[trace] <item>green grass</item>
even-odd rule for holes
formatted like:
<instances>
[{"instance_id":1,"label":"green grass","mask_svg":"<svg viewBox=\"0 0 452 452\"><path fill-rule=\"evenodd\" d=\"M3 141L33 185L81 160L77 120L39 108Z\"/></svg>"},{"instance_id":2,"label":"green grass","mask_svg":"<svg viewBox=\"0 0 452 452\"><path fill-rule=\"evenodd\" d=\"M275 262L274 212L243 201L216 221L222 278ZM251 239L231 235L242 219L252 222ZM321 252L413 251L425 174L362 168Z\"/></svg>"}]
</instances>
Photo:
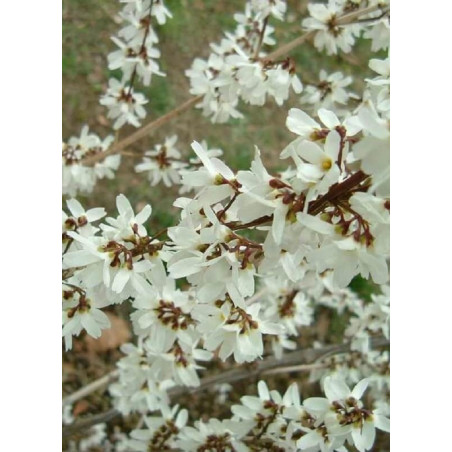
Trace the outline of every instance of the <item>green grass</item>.
<instances>
[{"instance_id":1,"label":"green grass","mask_svg":"<svg viewBox=\"0 0 452 452\"><path fill-rule=\"evenodd\" d=\"M143 90L143 92L149 100L150 107L153 117L158 117L169 111L176 106L175 101L170 88L167 77L154 76L150 87Z\"/></svg>"}]
</instances>

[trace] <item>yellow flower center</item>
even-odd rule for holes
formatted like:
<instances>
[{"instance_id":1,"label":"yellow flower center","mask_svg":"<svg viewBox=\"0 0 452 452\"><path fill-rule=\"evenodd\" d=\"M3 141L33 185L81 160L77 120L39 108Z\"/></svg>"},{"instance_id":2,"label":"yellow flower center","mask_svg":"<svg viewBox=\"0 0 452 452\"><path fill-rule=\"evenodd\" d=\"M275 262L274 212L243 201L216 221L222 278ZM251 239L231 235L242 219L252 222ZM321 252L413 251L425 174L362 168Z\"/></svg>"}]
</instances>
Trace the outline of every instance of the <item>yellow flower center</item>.
<instances>
[{"instance_id":1,"label":"yellow flower center","mask_svg":"<svg viewBox=\"0 0 452 452\"><path fill-rule=\"evenodd\" d=\"M323 160L322 165L322 169L326 171L330 169L332 166L332 162L330 158Z\"/></svg>"}]
</instances>

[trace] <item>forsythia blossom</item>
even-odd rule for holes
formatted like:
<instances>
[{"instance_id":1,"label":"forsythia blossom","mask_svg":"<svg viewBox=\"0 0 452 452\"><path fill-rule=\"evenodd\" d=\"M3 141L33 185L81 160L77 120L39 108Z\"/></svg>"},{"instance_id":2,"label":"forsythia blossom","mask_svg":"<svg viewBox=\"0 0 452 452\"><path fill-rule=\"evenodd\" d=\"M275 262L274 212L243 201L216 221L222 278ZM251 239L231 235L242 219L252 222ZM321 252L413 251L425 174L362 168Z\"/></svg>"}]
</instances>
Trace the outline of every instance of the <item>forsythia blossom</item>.
<instances>
[{"instance_id":1,"label":"forsythia blossom","mask_svg":"<svg viewBox=\"0 0 452 452\"><path fill-rule=\"evenodd\" d=\"M146 116L146 111L143 107L148 101L144 95L134 90L134 83L138 78L146 86L150 85L153 75L165 76L165 74L161 71L157 60L160 56L160 51L154 45L158 43L158 38L151 24L154 17L160 25L165 23L167 18L173 17L164 4L163 0L141 0L139 1L125 1L126 4L120 15L121 19L127 23L118 33L118 37L111 37L118 49L108 55L108 66L110 70L120 69L123 73L121 81L110 79L107 93L100 98L100 103L108 108L108 117L114 120L113 128L118 129L128 123L138 128L141 124L140 120Z\"/></svg>"},{"instance_id":2,"label":"forsythia blossom","mask_svg":"<svg viewBox=\"0 0 452 452\"><path fill-rule=\"evenodd\" d=\"M301 95L301 107L289 109L280 149L271 149L282 165L276 172L267 165L268 151L263 143L256 146L250 167L237 172L223 161L223 150L209 148L203 137L194 136L191 145L195 158L185 157L174 134L143 150L135 172L145 173L152 187L161 182L169 189L176 184L179 196L173 203L179 216L168 228L152 230L157 221L151 205L134 197L138 210L123 193L116 197L117 216L106 216L105 208L84 208L75 195L92 191L97 179L113 177L120 161L111 135L102 140L83 126L80 137L71 137L63 146L63 193L69 196L62 217L62 332L67 350L72 348L73 337L83 333L98 339L110 325L112 305L124 304L135 340L120 347L123 356L117 363L117 379L109 386L114 408L124 415L135 413L142 420L130 433L107 434L102 425L70 447L86 450L95 445L107 450L128 451L272 451L345 452L349 445L362 452L373 449L377 429L389 432L389 352L383 348L389 339L389 242L390 222L389 147L390 125L390 71L387 6L382 1L335 0L308 4L309 17L301 21L317 48L331 55L350 51L358 38L371 39L372 50L388 49L388 56L370 59L360 94L352 92L356 78L341 72L320 71L319 80L303 88L292 58L273 58L265 49L275 44L273 20L284 21L287 8L285 0L249 0L243 12L235 14L236 28L211 47L205 60L197 58L186 72L190 80L190 93L200 98L198 106L214 123L242 117L239 101L262 107L270 97L281 107L293 92ZM108 56L109 69L122 71L121 81L113 78L100 101L107 109L115 130L129 124L138 127L146 115L147 98L136 90L137 80L147 87L155 75L163 76L159 63L158 37L152 25L163 25L172 15L162 0L122 0L122 27L112 41L119 47ZM235 396L233 380L226 384L213 369L219 364L227 375L237 375L237 364L252 363L256 372L267 372L294 349L290 358L304 356L301 347L311 348L313 364L305 384L319 382L326 396L301 400L297 383L288 384L282 395L259 380L256 395L244 395L232 404L230 419L209 418L209 412L196 421L186 408L169 405L182 392L204 390L212 377L216 400L222 403ZM329 354L333 326L313 328L326 312L340 317L344 346ZM351 289L356 278L369 279L374 292L367 297ZM64 411L64 423L73 421L71 410Z\"/></svg>"},{"instance_id":3,"label":"forsythia blossom","mask_svg":"<svg viewBox=\"0 0 452 452\"><path fill-rule=\"evenodd\" d=\"M88 159L98 155L106 151L114 140L113 136L109 136L103 140L93 133L89 133L88 126L83 126L80 137L71 137L67 143L63 143L62 158L63 169L62 174L63 182L63 194L71 196L75 196L78 192L89 193L93 190L97 179L107 178L112 179L114 176L114 172L118 167L120 163L120 155L114 155L108 156L102 160L98 161L92 166L87 166L83 164L84 159Z\"/></svg>"},{"instance_id":4,"label":"forsythia blossom","mask_svg":"<svg viewBox=\"0 0 452 452\"><path fill-rule=\"evenodd\" d=\"M294 60L288 58L282 61L273 61L265 58L265 54L260 47L264 44L271 45L275 43L271 35L273 28L267 22L271 14L282 21L286 6L285 2L279 1L255 1L247 3L244 14L238 14L234 16L238 24L234 33L226 33L226 37L218 44L210 44L213 51L207 60L195 59L190 69L185 72L190 79L191 88L190 92L195 95L203 95L203 101L197 106L203 109L203 114L210 117L213 122L225 122L230 118L241 118L242 114L237 109L239 98L252 105L263 105L266 101L267 96L273 97L280 106L289 96L289 89L299 94L303 88L302 84L295 72Z\"/></svg>"}]
</instances>

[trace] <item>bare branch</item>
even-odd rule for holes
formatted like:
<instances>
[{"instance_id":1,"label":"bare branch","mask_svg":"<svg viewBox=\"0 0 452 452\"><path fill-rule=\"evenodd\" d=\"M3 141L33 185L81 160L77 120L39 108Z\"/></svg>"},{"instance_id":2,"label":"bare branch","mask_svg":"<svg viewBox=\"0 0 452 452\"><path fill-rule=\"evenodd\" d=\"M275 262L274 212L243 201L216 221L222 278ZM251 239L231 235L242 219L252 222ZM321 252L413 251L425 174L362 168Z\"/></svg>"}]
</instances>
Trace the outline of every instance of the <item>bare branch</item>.
<instances>
[{"instance_id":1,"label":"bare branch","mask_svg":"<svg viewBox=\"0 0 452 452\"><path fill-rule=\"evenodd\" d=\"M62 402L64 406L70 404L72 404L76 401L85 397L117 379L119 375L119 371L120 370L116 369L102 377L83 387L79 390L75 392L64 398Z\"/></svg>"},{"instance_id":2,"label":"bare branch","mask_svg":"<svg viewBox=\"0 0 452 452\"><path fill-rule=\"evenodd\" d=\"M82 161L85 166L92 166L97 162L112 154L119 152L138 140L146 136L151 130L159 127L165 123L189 109L200 100L204 96L200 95L190 99L171 111L155 120L142 127L124 139L119 141L105 152L97 154Z\"/></svg>"}]
</instances>

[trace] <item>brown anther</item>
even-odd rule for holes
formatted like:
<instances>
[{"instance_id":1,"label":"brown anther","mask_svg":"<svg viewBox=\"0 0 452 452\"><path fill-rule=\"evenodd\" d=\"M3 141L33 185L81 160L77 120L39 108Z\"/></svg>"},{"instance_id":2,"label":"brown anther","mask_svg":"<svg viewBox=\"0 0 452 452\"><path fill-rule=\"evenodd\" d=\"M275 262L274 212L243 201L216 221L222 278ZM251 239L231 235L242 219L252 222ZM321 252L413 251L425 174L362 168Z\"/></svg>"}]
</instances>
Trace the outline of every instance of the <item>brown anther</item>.
<instances>
[{"instance_id":1,"label":"brown anther","mask_svg":"<svg viewBox=\"0 0 452 452\"><path fill-rule=\"evenodd\" d=\"M275 178L273 178L268 182L270 186L270 187L279 189L288 187L289 186L280 180Z\"/></svg>"},{"instance_id":2,"label":"brown anther","mask_svg":"<svg viewBox=\"0 0 452 452\"><path fill-rule=\"evenodd\" d=\"M69 230L75 229L77 226L76 222L74 218L69 217L69 218L66 219L64 224L66 229Z\"/></svg>"},{"instance_id":3,"label":"brown anther","mask_svg":"<svg viewBox=\"0 0 452 452\"><path fill-rule=\"evenodd\" d=\"M290 204L294 199L296 195L294 194L296 193L285 193L282 200L283 204Z\"/></svg>"},{"instance_id":4,"label":"brown anther","mask_svg":"<svg viewBox=\"0 0 452 452\"><path fill-rule=\"evenodd\" d=\"M66 300L71 299L73 297L74 293L74 291L68 290L63 290L63 298Z\"/></svg>"},{"instance_id":5,"label":"brown anther","mask_svg":"<svg viewBox=\"0 0 452 452\"><path fill-rule=\"evenodd\" d=\"M329 129L315 129L310 135L310 140L315 141L323 140L326 138L330 131Z\"/></svg>"},{"instance_id":6,"label":"brown anther","mask_svg":"<svg viewBox=\"0 0 452 452\"><path fill-rule=\"evenodd\" d=\"M77 220L78 226L81 227L87 224L88 224L88 220L87 220L86 216L80 216Z\"/></svg>"}]
</instances>

